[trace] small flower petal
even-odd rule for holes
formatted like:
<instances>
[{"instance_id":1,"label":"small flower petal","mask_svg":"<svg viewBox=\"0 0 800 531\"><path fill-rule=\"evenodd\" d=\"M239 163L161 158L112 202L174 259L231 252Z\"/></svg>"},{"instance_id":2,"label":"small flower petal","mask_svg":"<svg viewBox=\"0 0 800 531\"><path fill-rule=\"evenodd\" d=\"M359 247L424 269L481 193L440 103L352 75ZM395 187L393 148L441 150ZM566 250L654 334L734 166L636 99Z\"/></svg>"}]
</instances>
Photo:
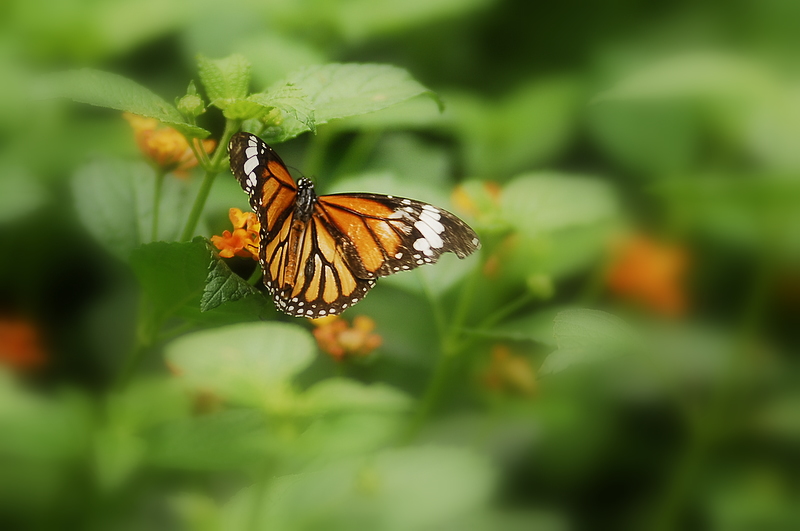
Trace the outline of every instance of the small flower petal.
<instances>
[{"instance_id":1,"label":"small flower petal","mask_svg":"<svg viewBox=\"0 0 800 531\"><path fill-rule=\"evenodd\" d=\"M367 316L357 316L354 320L351 328L345 320L337 316L328 316L328 317L312 320L316 327L313 332L320 349L332 356L335 360L340 361L347 355L365 356L382 344L381 336L371 333L375 327L374 321Z\"/></svg>"}]
</instances>

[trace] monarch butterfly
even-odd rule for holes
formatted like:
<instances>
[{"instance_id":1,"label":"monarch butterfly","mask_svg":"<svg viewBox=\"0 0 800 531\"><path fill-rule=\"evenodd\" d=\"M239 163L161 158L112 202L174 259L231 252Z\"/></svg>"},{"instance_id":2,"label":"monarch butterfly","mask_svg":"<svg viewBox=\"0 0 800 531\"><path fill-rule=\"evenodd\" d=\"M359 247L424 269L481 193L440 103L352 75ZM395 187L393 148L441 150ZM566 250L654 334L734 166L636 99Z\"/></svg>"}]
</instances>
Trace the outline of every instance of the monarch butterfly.
<instances>
[{"instance_id":1,"label":"monarch butterfly","mask_svg":"<svg viewBox=\"0 0 800 531\"><path fill-rule=\"evenodd\" d=\"M480 247L479 239L473 230L453 214L423 202L393 196L363 193L316 195L312 181L304 177L295 182L277 153L257 136L247 133L236 133L228 145L232 172L246 193L261 225L259 256L265 285L279 310L293 316L314 318L337 314L361 300L375 284L377 278L437 261L443 252L453 252L460 258L465 258Z\"/></svg>"}]
</instances>

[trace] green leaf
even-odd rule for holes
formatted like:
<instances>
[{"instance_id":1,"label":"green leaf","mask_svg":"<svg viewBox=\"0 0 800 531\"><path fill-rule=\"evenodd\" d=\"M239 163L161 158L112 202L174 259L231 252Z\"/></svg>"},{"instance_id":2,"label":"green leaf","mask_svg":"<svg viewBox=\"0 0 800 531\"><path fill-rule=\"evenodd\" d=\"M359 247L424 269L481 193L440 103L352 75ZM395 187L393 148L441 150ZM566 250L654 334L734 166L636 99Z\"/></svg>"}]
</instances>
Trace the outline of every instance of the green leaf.
<instances>
[{"instance_id":1,"label":"green leaf","mask_svg":"<svg viewBox=\"0 0 800 531\"><path fill-rule=\"evenodd\" d=\"M206 416L181 419L164 425L147 436L149 449L147 458L152 463L164 467L191 470L215 470L238 469L251 470L259 465L270 450L269 446L270 436L263 414L254 410L230 410Z\"/></svg>"},{"instance_id":2,"label":"green leaf","mask_svg":"<svg viewBox=\"0 0 800 531\"><path fill-rule=\"evenodd\" d=\"M85 228L104 246L111 252L122 259L126 259L134 248L141 243L145 229L140 225L139 206L143 201L138 200L143 193L144 183L147 179L154 180L152 169L143 163L131 164L116 160L101 160L86 165L78 169L72 182L72 190L78 215Z\"/></svg>"},{"instance_id":3,"label":"green leaf","mask_svg":"<svg viewBox=\"0 0 800 531\"><path fill-rule=\"evenodd\" d=\"M525 174L517 178L504 187L501 198L502 211L508 224L529 235L533 235L577 225L586 225L605 221L617 215L618 207L617 200L613 190L608 183L593 177L545 172Z\"/></svg>"},{"instance_id":4,"label":"green leaf","mask_svg":"<svg viewBox=\"0 0 800 531\"><path fill-rule=\"evenodd\" d=\"M316 123L314 113L314 108L308 96L303 89L289 83L284 85L280 85L271 89L266 93L256 93L251 95L250 99L269 107L276 108L284 115L290 116L314 132L316 131Z\"/></svg>"},{"instance_id":5,"label":"green leaf","mask_svg":"<svg viewBox=\"0 0 800 531\"><path fill-rule=\"evenodd\" d=\"M75 206L81 221L90 234L113 254L126 261L132 250L139 245L151 241L152 211L155 181L154 170L142 162L130 162L113 159L100 159L78 168L71 183ZM166 176L162 186L162 194L159 212L159 239L176 240L191 206L191 199L199 182L192 183Z\"/></svg>"},{"instance_id":6,"label":"green leaf","mask_svg":"<svg viewBox=\"0 0 800 531\"><path fill-rule=\"evenodd\" d=\"M346 413L330 415L314 420L308 428L285 448L287 455L303 464L312 463L316 466L343 458L361 456L395 445L407 422L407 417L391 412L382 412L378 413Z\"/></svg>"},{"instance_id":7,"label":"green leaf","mask_svg":"<svg viewBox=\"0 0 800 531\"><path fill-rule=\"evenodd\" d=\"M174 377L161 376L136 379L126 386L125 390L109 395L106 406L106 414L107 422L114 430L132 433L138 433L157 425L188 416L192 407L191 398Z\"/></svg>"},{"instance_id":8,"label":"green leaf","mask_svg":"<svg viewBox=\"0 0 800 531\"><path fill-rule=\"evenodd\" d=\"M553 336L553 325L555 316L566 309L563 307L559 306L557 307L549 308L531 313L498 326L491 330L488 335L495 337L500 337L518 341L523 340L534 341L541 344L546 345L556 346L556 342Z\"/></svg>"},{"instance_id":9,"label":"green leaf","mask_svg":"<svg viewBox=\"0 0 800 531\"><path fill-rule=\"evenodd\" d=\"M206 138L210 133L205 129L186 123L177 109L149 90L129 79L115 74L89 69L81 69L52 74L40 79L35 89L38 96L47 98L62 97L83 103L120 110L147 117L154 118L174 128L188 137Z\"/></svg>"},{"instance_id":10,"label":"green leaf","mask_svg":"<svg viewBox=\"0 0 800 531\"><path fill-rule=\"evenodd\" d=\"M166 358L190 387L210 391L232 402L254 405L277 407L293 406L283 394L291 378L311 364L315 346L310 334L297 325L259 322L235 325L193 333L175 340L166 347Z\"/></svg>"},{"instance_id":11,"label":"green leaf","mask_svg":"<svg viewBox=\"0 0 800 531\"><path fill-rule=\"evenodd\" d=\"M200 78L211 104L225 110L237 100L243 100L248 96L250 79L250 63L246 58L238 54L234 54L225 58L216 60L206 58L202 55L198 55L197 59Z\"/></svg>"},{"instance_id":12,"label":"green leaf","mask_svg":"<svg viewBox=\"0 0 800 531\"><path fill-rule=\"evenodd\" d=\"M613 356L629 353L640 347L641 341L637 333L620 318L602 311L587 309L572 309L559 312L554 319L553 334L559 349L548 356L542 364L540 374L556 373L574 365L609 358Z\"/></svg>"},{"instance_id":13,"label":"green leaf","mask_svg":"<svg viewBox=\"0 0 800 531\"><path fill-rule=\"evenodd\" d=\"M286 95L286 101L277 101L276 106L294 107L294 113L289 108L284 114L282 122L264 132L263 136L271 142L281 142L333 120L375 112L423 94L428 95L438 101L434 93L414 80L406 70L388 65L372 64L333 63L325 65L306 67L289 75L285 81L278 83L277 87L293 87ZM295 104L295 90L301 91L308 99ZM313 116L308 112L313 108ZM312 117L314 126L310 125Z\"/></svg>"},{"instance_id":14,"label":"green leaf","mask_svg":"<svg viewBox=\"0 0 800 531\"><path fill-rule=\"evenodd\" d=\"M226 100L226 105L223 111L223 115L229 119L238 120L259 119L268 113L270 108L254 101L250 98L246 99L240 99Z\"/></svg>"},{"instance_id":15,"label":"green leaf","mask_svg":"<svg viewBox=\"0 0 800 531\"><path fill-rule=\"evenodd\" d=\"M260 292L246 281L234 273L222 259L215 257L212 261L201 300L200 309L204 312L217 307L226 302L239 300L249 295L260 296Z\"/></svg>"},{"instance_id":16,"label":"green leaf","mask_svg":"<svg viewBox=\"0 0 800 531\"><path fill-rule=\"evenodd\" d=\"M343 119L337 123L337 129L349 131L353 130L368 131L431 129L444 126L448 123L448 119L437 102L426 95L420 95L378 111L363 115L354 116Z\"/></svg>"},{"instance_id":17,"label":"green leaf","mask_svg":"<svg viewBox=\"0 0 800 531\"><path fill-rule=\"evenodd\" d=\"M333 378L322 381L310 388L303 394L311 411L328 413L335 412L381 412L386 413L404 411L409 409L412 402L408 396L392 387L378 383L368 385L352 380L341 378Z\"/></svg>"},{"instance_id":18,"label":"green leaf","mask_svg":"<svg viewBox=\"0 0 800 531\"><path fill-rule=\"evenodd\" d=\"M364 114L380 110L422 94L434 95L431 91L413 79L406 70L395 66L378 64L333 63L325 65L307 67L288 76L288 82L302 89L308 96L315 111L316 122L320 124L335 119Z\"/></svg>"},{"instance_id":19,"label":"green leaf","mask_svg":"<svg viewBox=\"0 0 800 531\"><path fill-rule=\"evenodd\" d=\"M384 451L368 458L361 457L331 464L318 470L276 479L265 492L253 488L247 489L234 496L224 510L224 523L226 529L241 529L251 522L251 529L302 529L317 528L324 521L324 529L447 529L453 520L472 514L486 506L493 482L493 472L484 460L469 452L457 449L426 447Z\"/></svg>"},{"instance_id":20,"label":"green leaf","mask_svg":"<svg viewBox=\"0 0 800 531\"><path fill-rule=\"evenodd\" d=\"M201 296L203 292L212 256L204 239L197 238L191 242L176 243L154 242L135 249L130 258L130 264L151 306L150 313L154 323L160 324L168 317L187 307L192 311L199 312Z\"/></svg>"}]
</instances>

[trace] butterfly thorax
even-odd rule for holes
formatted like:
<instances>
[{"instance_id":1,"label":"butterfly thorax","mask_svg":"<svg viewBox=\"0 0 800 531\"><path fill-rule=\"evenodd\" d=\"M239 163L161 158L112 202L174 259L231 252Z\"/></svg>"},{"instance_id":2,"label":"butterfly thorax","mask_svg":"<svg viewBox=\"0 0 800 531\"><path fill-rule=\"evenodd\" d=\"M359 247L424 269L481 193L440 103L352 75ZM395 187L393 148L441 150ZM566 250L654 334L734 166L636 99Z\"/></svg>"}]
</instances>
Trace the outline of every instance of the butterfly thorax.
<instances>
[{"instance_id":1,"label":"butterfly thorax","mask_svg":"<svg viewBox=\"0 0 800 531\"><path fill-rule=\"evenodd\" d=\"M310 219L314 210L314 206L317 200L317 196L314 190L314 185L312 181L306 178L301 178L296 185L298 189L296 199L294 213L296 220L300 220L304 223Z\"/></svg>"}]
</instances>

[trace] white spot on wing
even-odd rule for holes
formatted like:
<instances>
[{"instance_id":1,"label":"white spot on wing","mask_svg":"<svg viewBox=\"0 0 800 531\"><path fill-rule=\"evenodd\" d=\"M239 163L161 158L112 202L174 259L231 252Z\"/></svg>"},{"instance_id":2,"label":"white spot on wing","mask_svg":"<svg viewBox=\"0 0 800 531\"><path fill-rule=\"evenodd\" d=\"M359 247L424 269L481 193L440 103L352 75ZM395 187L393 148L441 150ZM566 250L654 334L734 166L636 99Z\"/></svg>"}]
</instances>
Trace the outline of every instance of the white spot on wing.
<instances>
[{"instance_id":1,"label":"white spot on wing","mask_svg":"<svg viewBox=\"0 0 800 531\"><path fill-rule=\"evenodd\" d=\"M444 233L444 227L438 220L439 216L437 213L435 219L429 212L423 211L420 216L420 220L425 222L429 226L438 234Z\"/></svg>"},{"instance_id":2,"label":"white spot on wing","mask_svg":"<svg viewBox=\"0 0 800 531\"><path fill-rule=\"evenodd\" d=\"M250 174L258 166L259 162L257 157L250 157L244 162L243 167L245 173Z\"/></svg>"},{"instance_id":3,"label":"white spot on wing","mask_svg":"<svg viewBox=\"0 0 800 531\"><path fill-rule=\"evenodd\" d=\"M443 241L437 232L427 223L423 221L417 221L413 226L422 234L427 245L426 248L439 248L443 246ZM425 248L421 248L417 247L417 243L421 240L419 238L414 245L415 249L425 252Z\"/></svg>"}]
</instances>

